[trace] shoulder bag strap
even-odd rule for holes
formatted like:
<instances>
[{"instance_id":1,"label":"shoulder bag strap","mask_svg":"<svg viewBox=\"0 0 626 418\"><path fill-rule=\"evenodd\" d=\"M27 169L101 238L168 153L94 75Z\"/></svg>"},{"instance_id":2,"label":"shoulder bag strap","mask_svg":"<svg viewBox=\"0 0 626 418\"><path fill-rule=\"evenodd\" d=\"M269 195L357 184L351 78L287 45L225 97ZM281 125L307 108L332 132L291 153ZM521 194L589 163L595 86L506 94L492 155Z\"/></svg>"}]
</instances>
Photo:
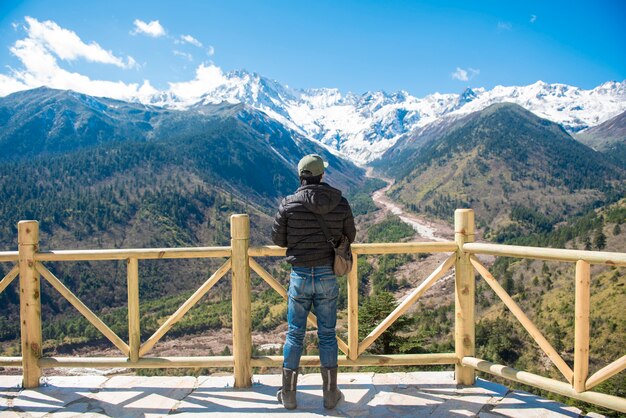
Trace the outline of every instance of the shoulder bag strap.
<instances>
[{"instance_id":1,"label":"shoulder bag strap","mask_svg":"<svg viewBox=\"0 0 626 418\"><path fill-rule=\"evenodd\" d=\"M313 212L314 215L317 219L319 223L323 233L324 234L326 238L328 243L330 243L333 247L334 248L335 247L335 243L334 239L330 233L330 232L323 218L320 214L314 213Z\"/></svg>"}]
</instances>

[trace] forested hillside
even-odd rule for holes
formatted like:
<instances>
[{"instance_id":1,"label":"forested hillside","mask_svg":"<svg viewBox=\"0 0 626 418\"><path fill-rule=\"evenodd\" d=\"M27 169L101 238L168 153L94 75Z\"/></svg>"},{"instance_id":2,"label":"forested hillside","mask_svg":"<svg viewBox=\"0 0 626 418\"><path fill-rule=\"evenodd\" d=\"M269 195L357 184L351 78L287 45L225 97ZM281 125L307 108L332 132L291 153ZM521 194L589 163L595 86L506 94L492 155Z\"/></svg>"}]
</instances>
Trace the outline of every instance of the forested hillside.
<instances>
[{"instance_id":1,"label":"forested hillside","mask_svg":"<svg viewBox=\"0 0 626 418\"><path fill-rule=\"evenodd\" d=\"M377 163L398 180L389 193L413 211L428 213L446 220L451 218L455 207L469 207L475 210L478 224L488 238L500 241L534 232L547 232L556 224L573 215L579 215L594 207L614 201L625 193L626 170L596 151L576 141L558 125L536 116L517 105L509 104L497 104L452 123L446 130L427 133L427 138L414 138L420 145L416 149L405 144L398 152L391 151Z\"/></svg>"},{"instance_id":2,"label":"forested hillside","mask_svg":"<svg viewBox=\"0 0 626 418\"><path fill-rule=\"evenodd\" d=\"M42 249L130 248L228 245L230 237L229 218L232 213L248 213L251 217L252 242L257 245L269 243L270 222L280 198L297 188L296 163L302 155L315 152L322 154L329 163L328 181L347 192L354 191L363 181L361 169L329 153L314 143L285 128L262 113L242 105L225 104L201 106L192 111L179 112L42 88L12 95L0 100L0 111L5 128L0 135L0 249L13 250L17 247L16 225L19 220L34 219L40 223ZM125 264L112 262L54 263L52 270L94 311L120 310L127 302ZM155 301L161 310L160 298L166 306L169 299L195 288L209 276L220 261L173 261L141 262L140 294L143 301ZM56 291L45 285L42 298L47 339L68 335L67 327L73 327L75 336L92 339L89 329ZM19 309L17 287L14 283L0 297L2 304L0 341L17 338ZM218 301L227 297L227 290L215 291ZM2 264L0 273L6 273L11 266Z\"/></svg>"}]
</instances>

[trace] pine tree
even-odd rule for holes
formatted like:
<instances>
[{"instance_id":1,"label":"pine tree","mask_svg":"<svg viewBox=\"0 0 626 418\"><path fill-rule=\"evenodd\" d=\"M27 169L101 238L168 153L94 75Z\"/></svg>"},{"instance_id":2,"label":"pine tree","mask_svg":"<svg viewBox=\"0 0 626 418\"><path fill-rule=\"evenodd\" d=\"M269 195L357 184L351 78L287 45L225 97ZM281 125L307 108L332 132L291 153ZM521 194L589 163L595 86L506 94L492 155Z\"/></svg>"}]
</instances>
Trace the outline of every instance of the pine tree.
<instances>
[{"instance_id":1,"label":"pine tree","mask_svg":"<svg viewBox=\"0 0 626 418\"><path fill-rule=\"evenodd\" d=\"M359 338L363 339L384 319L396 308L397 302L393 294L384 291L375 293L366 299L359 311ZM403 338L396 334L406 329L412 323L411 319L405 316L401 316L380 336L372 346L371 351L377 353L391 354L397 350Z\"/></svg>"},{"instance_id":2,"label":"pine tree","mask_svg":"<svg viewBox=\"0 0 626 418\"><path fill-rule=\"evenodd\" d=\"M510 295L512 295L515 291L515 282L512 277L507 275L506 279L504 279L504 290Z\"/></svg>"},{"instance_id":3,"label":"pine tree","mask_svg":"<svg viewBox=\"0 0 626 418\"><path fill-rule=\"evenodd\" d=\"M602 230L603 229L598 229L595 234L594 239L595 247L599 250L603 250L606 246L606 237Z\"/></svg>"}]
</instances>

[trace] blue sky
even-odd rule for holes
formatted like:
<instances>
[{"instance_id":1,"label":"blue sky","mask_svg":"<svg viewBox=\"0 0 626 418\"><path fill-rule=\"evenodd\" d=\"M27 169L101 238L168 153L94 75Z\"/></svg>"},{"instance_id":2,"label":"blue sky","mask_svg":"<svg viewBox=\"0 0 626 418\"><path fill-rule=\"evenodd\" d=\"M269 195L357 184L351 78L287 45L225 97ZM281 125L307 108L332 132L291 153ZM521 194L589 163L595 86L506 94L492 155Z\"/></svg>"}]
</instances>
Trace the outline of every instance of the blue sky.
<instances>
[{"instance_id":1,"label":"blue sky","mask_svg":"<svg viewBox=\"0 0 626 418\"><path fill-rule=\"evenodd\" d=\"M246 69L295 87L335 87L344 92L362 93L369 90L406 90L419 97L436 92L460 92L467 86L491 88L496 85L525 85L540 80L592 88L606 81L626 79L626 1L472 1L267 1L129 1L107 0L21 1L1 0L0 8L0 95L41 84L85 90L95 94L109 91L121 97L133 91L167 90L171 83L183 83L195 79L198 68Z\"/></svg>"}]
</instances>

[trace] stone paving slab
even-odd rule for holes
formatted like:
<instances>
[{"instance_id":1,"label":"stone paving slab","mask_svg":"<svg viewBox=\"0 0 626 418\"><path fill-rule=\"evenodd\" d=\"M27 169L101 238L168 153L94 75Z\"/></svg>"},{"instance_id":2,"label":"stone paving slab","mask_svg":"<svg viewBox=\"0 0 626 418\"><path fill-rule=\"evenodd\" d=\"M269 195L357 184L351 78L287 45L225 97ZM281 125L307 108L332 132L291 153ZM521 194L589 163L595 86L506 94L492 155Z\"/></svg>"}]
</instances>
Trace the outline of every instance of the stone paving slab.
<instances>
[{"instance_id":1,"label":"stone paving slab","mask_svg":"<svg viewBox=\"0 0 626 418\"><path fill-rule=\"evenodd\" d=\"M496 407L492 409L492 412L514 418L525 418L530 416L540 418L569 418L581 416L581 410L577 408L569 406L550 400L545 399L523 391L511 391L505 398L500 401Z\"/></svg>"},{"instance_id":2,"label":"stone paving slab","mask_svg":"<svg viewBox=\"0 0 626 418\"><path fill-rule=\"evenodd\" d=\"M9 406L9 401L12 401L13 398L19 394L22 382L22 376L2 376L0 379L0 412L6 410Z\"/></svg>"},{"instance_id":3,"label":"stone paving slab","mask_svg":"<svg viewBox=\"0 0 626 418\"><path fill-rule=\"evenodd\" d=\"M85 399L107 381L107 377L101 376L59 376L61 377L43 378L39 388L22 390L19 394L13 401L12 410L26 412L28 417L42 417L48 414L68 409L73 409L72 405L76 403L80 404L80 400Z\"/></svg>"},{"instance_id":4,"label":"stone paving slab","mask_svg":"<svg viewBox=\"0 0 626 418\"><path fill-rule=\"evenodd\" d=\"M456 387L452 372L398 372L381 374L367 373L339 373L338 381L345 398L334 411L324 410L322 403L321 377L319 372L300 376L298 387L298 410L288 412L276 401L276 392L281 384L281 375L253 375L253 387L235 390L233 376L169 377L115 376L69 376L44 378L40 389L20 390L21 376L0 376L0 418L27 417L65 418L84 417L158 417L172 415L183 417L197 417L210 416L239 417L283 415L297 417L341 416L348 417L478 417L483 418L508 417L538 417L553 418L580 417L580 410L521 391L511 391L504 386L480 379L472 387Z\"/></svg>"}]
</instances>

